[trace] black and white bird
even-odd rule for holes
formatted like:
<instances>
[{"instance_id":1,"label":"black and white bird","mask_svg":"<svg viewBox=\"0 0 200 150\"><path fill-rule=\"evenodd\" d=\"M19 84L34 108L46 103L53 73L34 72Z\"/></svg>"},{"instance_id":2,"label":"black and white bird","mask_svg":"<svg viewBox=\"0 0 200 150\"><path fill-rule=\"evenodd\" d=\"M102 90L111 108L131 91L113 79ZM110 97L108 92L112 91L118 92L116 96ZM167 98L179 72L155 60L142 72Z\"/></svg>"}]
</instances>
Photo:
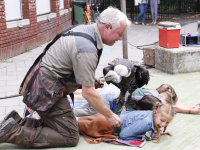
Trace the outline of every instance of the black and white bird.
<instances>
[{"instance_id":1,"label":"black and white bird","mask_svg":"<svg viewBox=\"0 0 200 150\"><path fill-rule=\"evenodd\" d=\"M149 79L150 79L148 70L140 65L139 62L133 61L128 59L124 59L116 58L116 59L109 63L108 62L109 66L105 67L104 66L103 72L105 80L108 84L112 83L120 89L120 93L119 97L114 100L114 102L118 103L121 99L125 98L125 100L123 103L122 108L118 111L126 110L126 108L125 106L127 102L131 97L132 93L138 88L142 87L143 85L148 84Z\"/></svg>"}]
</instances>

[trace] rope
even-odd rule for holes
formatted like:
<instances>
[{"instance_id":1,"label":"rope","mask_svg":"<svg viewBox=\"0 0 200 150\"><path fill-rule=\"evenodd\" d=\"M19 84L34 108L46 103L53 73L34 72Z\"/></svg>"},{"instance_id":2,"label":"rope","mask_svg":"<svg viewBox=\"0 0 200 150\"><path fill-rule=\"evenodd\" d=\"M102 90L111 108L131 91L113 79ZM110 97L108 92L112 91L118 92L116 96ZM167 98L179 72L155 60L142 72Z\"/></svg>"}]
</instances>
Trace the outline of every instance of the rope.
<instances>
[{"instance_id":1,"label":"rope","mask_svg":"<svg viewBox=\"0 0 200 150\"><path fill-rule=\"evenodd\" d=\"M143 50L143 48L140 48L146 46L154 45L158 43L158 42L158 41L151 44L143 45L139 46L135 46L131 44L128 42L127 43L134 47L136 47L138 49Z\"/></svg>"},{"instance_id":2,"label":"rope","mask_svg":"<svg viewBox=\"0 0 200 150\"><path fill-rule=\"evenodd\" d=\"M15 94L17 95L12 95L4 97L0 97L0 100L10 98L21 96L23 95L19 94Z\"/></svg>"}]
</instances>

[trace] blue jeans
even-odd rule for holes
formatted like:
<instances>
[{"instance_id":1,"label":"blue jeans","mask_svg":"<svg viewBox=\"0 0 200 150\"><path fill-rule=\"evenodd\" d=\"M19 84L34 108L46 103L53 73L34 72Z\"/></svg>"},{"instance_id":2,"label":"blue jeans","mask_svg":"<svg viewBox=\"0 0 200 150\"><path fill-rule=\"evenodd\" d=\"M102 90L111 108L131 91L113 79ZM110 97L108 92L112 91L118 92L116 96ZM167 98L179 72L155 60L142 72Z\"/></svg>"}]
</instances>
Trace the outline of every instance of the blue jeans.
<instances>
[{"instance_id":1,"label":"blue jeans","mask_svg":"<svg viewBox=\"0 0 200 150\"><path fill-rule=\"evenodd\" d=\"M157 13L158 5L158 1L156 0L151 0L151 10L152 20L157 20Z\"/></svg>"},{"instance_id":2,"label":"blue jeans","mask_svg":"<svg viewBox=\"0 0 200 150\"><path fill-rule=\"evenodd\" d=\"M136 20L136 22L140 22L139 21L142 16L142 23L144 23L145 19L146 10L147 8L147 4L139 4L139 8L140 12Z\"/></svg>"}]
</instances>

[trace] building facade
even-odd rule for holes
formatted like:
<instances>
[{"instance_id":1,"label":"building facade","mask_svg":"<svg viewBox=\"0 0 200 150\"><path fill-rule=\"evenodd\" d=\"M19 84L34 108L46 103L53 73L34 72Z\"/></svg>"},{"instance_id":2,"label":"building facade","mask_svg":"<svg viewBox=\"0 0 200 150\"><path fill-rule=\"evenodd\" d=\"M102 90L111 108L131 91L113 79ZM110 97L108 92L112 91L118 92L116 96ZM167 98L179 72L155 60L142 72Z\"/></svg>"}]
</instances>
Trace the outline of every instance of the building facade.
<instances>
[{"instance_id":1,"label":"building facade","mask_svg":"<svg viewBox=\"0 0 200 150\"><path fill-rule=\"evenodd\" d=\"M1 0L0 3L0 59L4 59L12 57L20 54L30 50L39 46L54 38L58 34L65 29L72 25L72 5L71 0L13 0Z\"/></svg>"}]
</instances>

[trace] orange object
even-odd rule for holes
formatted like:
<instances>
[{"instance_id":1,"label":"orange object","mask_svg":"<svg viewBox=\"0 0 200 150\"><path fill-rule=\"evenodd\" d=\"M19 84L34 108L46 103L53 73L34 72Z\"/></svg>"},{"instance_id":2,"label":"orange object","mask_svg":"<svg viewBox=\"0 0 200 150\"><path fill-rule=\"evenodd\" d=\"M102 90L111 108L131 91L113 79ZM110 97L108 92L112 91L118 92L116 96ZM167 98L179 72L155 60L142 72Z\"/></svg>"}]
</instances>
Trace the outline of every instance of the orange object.
<instances>
[{"instance_id":1,"label":"orange object","mask_svg":"<svg viewBox=\"0 0 200 150\"><path fill-rule=\"evenodd\" d=\"M179 23L171 22L160 22L158 23L159 33L159 46L161 46L167 48L177 48L179 47L180 39L180 33L181 27Z\"/></svg>"},{"instance_id":2,"label":"orange object","mask_svg":"<svg viewBox=\"0 0 200 150\"><path fill-rule=\"evenodd\" d=\"M87 5L86 12L89 19L91 20L90 11L90 7L88 2Z\"/></svg>"}]
</instances>

